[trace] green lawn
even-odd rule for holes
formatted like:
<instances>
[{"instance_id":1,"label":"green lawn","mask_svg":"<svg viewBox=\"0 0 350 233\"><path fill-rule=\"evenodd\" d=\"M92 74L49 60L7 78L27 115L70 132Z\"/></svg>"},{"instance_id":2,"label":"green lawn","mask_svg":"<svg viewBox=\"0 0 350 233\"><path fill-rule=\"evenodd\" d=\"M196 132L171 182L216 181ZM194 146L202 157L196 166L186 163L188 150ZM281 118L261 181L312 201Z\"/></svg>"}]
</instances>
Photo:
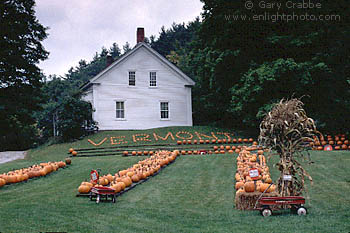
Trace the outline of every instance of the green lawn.
<instances>
[{"instance_id":1,"label":"green lawn","mask_svg":"<svg viewBox=\"0 0 350 233\"><path fill-rule=\"evenodd\" d=\"M71 166L53 173L46 177L0 188L0 232L43 232L50 231L81 232L350 232L350 174L350 151L322 152L311 152L314 163L306 168L314 178L314 185L309 188L309 198L306 205L310 213L304 217L293 215L288 211L283 211L274 216L266 218L261 217L258 211L239 211L234 208L234 175L236 168L236 155L229 154L221 155L189 156L179 156L175 162L141 185L117 198L117 203L104 203L96 204L87 198L75 197L78 186L84 179L88 179L90 170L94 168L102 168L104 174L129 167L146 157L129 157L113 156L81 158L73 158ZM72 147L76 148L89 146L85 139L79 142L47 146L30 151L28 158L0 165L0 173L27 166L43 161L55 161L65 158L68 148ZM90 138L100 139L110 135L123 135L136 133L133 131L123 131L119 132L103 132ZM270 161L270 168L273 178L277 178L278 173ZM197 127L204 132L209 132L213 129ZM162 130L158 133L165 133L168 129ZM149 133L154 131L143 131Z\"/></svg>"}]
</instances>

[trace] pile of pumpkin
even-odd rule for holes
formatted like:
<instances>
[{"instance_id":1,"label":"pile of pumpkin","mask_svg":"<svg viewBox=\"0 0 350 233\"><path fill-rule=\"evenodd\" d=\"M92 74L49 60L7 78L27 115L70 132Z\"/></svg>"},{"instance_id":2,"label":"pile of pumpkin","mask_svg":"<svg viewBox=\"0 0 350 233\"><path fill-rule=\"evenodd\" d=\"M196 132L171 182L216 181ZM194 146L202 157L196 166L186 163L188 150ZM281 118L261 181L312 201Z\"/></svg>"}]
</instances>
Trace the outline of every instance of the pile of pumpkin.
<instances>
[{"instance_id":1,"label":"pile of pumpkin","mask_svg":"<svg viewBox=\"0 0 350 233\"><path fill-rule=\"evenodd\" d=\"M68 157L64 163L64 161L54 162L50 162L37 164L30 167L7 172L7 173L0 174L0 187L4 186L6 184L10 184L22 182L37 177L45 176L51 173L52 172L56 171L60 168L62 168L66 167L66 165L71 163L71 161Z\"/></svg>"},{"instance_id":2,"label":"pile of pumpkin","mask_svg":"<svg viewBox=\"0 0 350 233\"><path fill-rule=\"evenodd\" d=\"M324 146L329 145L331 145L334 149L335 150L350 150L349 136L347 138L345 134L339 134L334 136L330 135L327 135L319 140L319 139L315 137L314 140L314 142L310 142L310 147L311 145L313 150L324 150Z\"/></svg>"},{"instance_id":3,"label":"pile of pumpkin","mask_svg":"<svg viewBox=\"0 0 350 233\"><path fill-rule=\"evenodd\" d=\"M82 194L86 194L90 192L93 187L99 187L108 186L116 191L114 193L118 193L122 191L126 188L132 185L132 183L137 183L156 173L163 167L174 161L179 154L176 150L172 152L163 150L157 152L153 155L146 159L141 161L129 168L118 172L113 175L109 174L102 176L100 176L98 182L88 181L90 182L82 182L78 188L78 192Z\"/></svg>"},{"instance_id":4,"label":"pile of pumpkin","mask_svg":"<svg viewBox=\"0 0 350 233\"><path fill-rule=\"evenodd\" d=\"M263 156L264 150L257 150L257 153L254 153L257 147L243 147L239 154L237 158L237 171L235 175L236 184L235 185L236 191L237 189L236 195L240 193L263 192L267 193L274 192L276 187L273 183L270 187L272 180L269 172L269 168L266 164L266 159L264 155ZM259 173L258 179L255 181L253 181L249 174L250 169L258 169Z\"/></svg>"}]
</instances>

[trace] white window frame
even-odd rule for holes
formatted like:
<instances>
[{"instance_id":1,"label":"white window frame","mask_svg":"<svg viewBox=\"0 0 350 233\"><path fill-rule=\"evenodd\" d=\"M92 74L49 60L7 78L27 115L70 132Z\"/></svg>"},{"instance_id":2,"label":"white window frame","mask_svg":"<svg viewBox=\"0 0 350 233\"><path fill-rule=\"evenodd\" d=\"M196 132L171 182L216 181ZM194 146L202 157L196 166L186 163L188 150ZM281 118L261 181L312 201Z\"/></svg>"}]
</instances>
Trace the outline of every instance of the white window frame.
<instances>
[{"instance_id":1,"label":"white window frame","mask_svg":"<svg viewBox=\"0 0 350 233\"><path fill-rule=\"evenodd\" d=\"M149 82L150 80L149 85L149 87L154 88L158 87L157 86L157 72L155 71L150 71L149 74ZM154 77L153 75L154 73Z\"/></svg>"},{"instance_id":2,"label":"white window frame","mask_svg":"<svg viewBox=\"0 0 350 233\"><path fill-rule=\"evenodd\" d=\"M127 101L123 100L115 100L115 119L118 120L126 120L125 113L125 102ZM118 110L118 103L122 103L122 107L124 108L119 108ZM123 117L119 117L118 119L118 111L120 111L120 112Z\"/></svg>"},{"instance_id":3,"label":"white window frame","mask_svg":"<svg viewBox=\"0 0 350 233\"><path fill-rule=\"evenodd\" d=\"M135 70L132 70L128 71L128 86L136 86L136 72ZM129 84L133 81L134 84L134 85ZM132 75L133 72L133 76ZM133 80L132 79L133 77Z\"/></svg>"},{"instance_id":4,"label":"white window frame","mask_svg":"<svg viewBox=\"0 0 350 233\"><path fill-rule=\"evenodd\" d=\"M170 120L170 105L169 101L165 100L161 100L160 103L160 120ZM162 109L162 105L163 103L167 103L167 109ZM163 112L166 112L167 114L167 118L163 118L162 115Z\"/></svg>"}]
</instances>

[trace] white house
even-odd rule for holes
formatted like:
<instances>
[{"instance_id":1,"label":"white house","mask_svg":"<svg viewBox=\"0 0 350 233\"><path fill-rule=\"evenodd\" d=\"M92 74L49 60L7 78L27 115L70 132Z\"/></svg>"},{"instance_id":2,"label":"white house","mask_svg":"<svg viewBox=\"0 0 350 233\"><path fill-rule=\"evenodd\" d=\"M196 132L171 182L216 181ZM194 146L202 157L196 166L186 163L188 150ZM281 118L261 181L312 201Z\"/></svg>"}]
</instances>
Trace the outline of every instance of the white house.
<instances>
[{"instance_id":1,"label":"white house","mask_svg":"<svg viewBox=\"0 0 350 233\"><path fill-rule=\"evenodd\" d=\"M137 45L130 51L111 64L82 87L84 94L83 99L90 102L94 108L93 118L98 124L99 130L136 129L144 129L169 126L192 126L192 108L191 89L195 82L174 65L144 42L144 28L138 28L137 33Z\"/></svg>"}]
</instances>

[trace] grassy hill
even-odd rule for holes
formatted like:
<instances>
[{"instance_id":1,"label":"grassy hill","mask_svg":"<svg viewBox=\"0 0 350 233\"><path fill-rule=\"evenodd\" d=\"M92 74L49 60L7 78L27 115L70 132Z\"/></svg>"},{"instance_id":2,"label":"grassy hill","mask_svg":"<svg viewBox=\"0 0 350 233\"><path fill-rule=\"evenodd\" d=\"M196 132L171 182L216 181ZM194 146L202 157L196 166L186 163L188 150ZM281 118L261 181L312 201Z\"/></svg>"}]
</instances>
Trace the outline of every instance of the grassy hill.
<instances>
[{"instance_id":1,"label":"grassy hill","mask_svg":"<svg viewBox=\"0 0 350 233\"><path fill-rule=\"evenodd\" d=\"M7 186L0 188L0 209L2 214L0 220L0 232L44 232L49 231L80 232L283 232L350 232L349 216L350 200L350 153L346 151L323 152L313 151L311 155L314 163L306 167L314 179L314 185L309 187L308 199L306 205L310 214L304 217L293 215L288 211L276 212L276 215L268 218L261 217L258 211L239 211L234 208L234 175L236 168L236 154L193 156L180 156L175 162L141 185L117 198L116 204L91 202L88 198L76 197L77 188L82 181L89 179L89 173L91 169L101 168L103 173L114 173L119 170L127 168L146 157L141 156L129 157L113 156L73 158L71 166L53 173L45 177ZM118 131L102 132L75 142L41 147L30 151L26 159L15 161L0 165L0 173L28 166L45 161L56 161L66 158L68 148L97 148L86 140L89 139L97 143L107 137L105 143L99 146L111 146L110 138L123 136L129 146L147 144L177 144L176 132L185 131L195 135L195 131L207 135L226 131L205 127L173 127L145 131ZM140 141L134 142L132 138L136 134L149 134L152 141ZM153 133L163 137L171 131L175 139L155 140ZM273 178L277 178L278 172L272 165L277 157L268 162Z\"/></svg>"}]
</instances>

